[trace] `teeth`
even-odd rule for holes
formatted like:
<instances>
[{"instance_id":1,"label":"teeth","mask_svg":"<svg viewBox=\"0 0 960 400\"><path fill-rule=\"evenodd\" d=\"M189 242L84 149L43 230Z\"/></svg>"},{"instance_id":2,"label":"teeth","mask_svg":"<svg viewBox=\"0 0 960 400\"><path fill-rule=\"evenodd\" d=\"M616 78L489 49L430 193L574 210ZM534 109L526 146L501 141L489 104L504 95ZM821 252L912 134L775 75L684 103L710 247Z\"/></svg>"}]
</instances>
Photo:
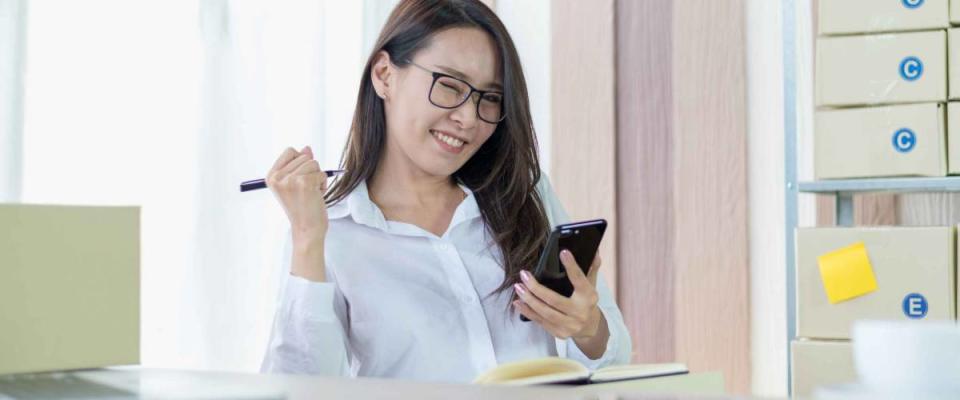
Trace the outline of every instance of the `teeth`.
<instances>
[{"instance_id":1,"label":"teeth","mask_svg":"<svg viewBox=\"0 0 960 400\"><path fill-rule=\"evenodd\" d=\"M433 131L431 132L439 139L449 145L453 147L461 147L464 143L463 141L443 134L439 132Z\"/></svg>"}]
</instances>

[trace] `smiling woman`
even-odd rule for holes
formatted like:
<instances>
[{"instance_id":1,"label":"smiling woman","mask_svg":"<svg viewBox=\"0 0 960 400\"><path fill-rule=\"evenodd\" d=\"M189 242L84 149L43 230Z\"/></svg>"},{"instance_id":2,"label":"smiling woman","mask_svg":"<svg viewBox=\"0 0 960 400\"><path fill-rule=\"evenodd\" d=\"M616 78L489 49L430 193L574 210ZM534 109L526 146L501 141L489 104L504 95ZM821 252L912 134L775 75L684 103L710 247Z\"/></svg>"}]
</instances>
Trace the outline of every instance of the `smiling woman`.
<instances>
[{"instance_id":1,"label":"smiling woman","mask_svg":"<svg viewBox=\"0 0 960 400\"><path fill-rule=\"evenodd\" d=\"M541 286L528 271L534 267L552 225L569 222L540 166L524 77L513 41L495 14L478 0L405 0L395 8L376 43L363 72L353 123L341 167L347 171L327 192L326 178L309 147L283 151L266 178L291 224L289 272L263 370L272 371L408 378L422 380L464 382L503 362L555 355L572 358L592 368L629 361L631 342L619 310L603 279L598 279L599 257L585 276L570 256L563 259L568 271L577 271L578 289L567 298ZM521 322L520 313L534 322Z\"/></svg>"}]
</instances>

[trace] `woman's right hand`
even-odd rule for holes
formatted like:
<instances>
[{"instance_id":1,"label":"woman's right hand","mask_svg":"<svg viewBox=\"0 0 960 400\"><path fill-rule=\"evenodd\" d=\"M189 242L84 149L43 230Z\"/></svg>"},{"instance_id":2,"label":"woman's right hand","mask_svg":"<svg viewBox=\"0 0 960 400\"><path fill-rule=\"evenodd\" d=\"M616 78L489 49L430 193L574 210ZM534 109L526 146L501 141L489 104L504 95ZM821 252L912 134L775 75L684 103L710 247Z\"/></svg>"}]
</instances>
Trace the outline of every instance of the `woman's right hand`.
<instances>
[{"instance_id":1,"label":"woman's right hand","mask_svg":"<svg viewBox=\"0 0 960 400\"><path fill-rule=\"evenodd\" d=\"M266 181L268 186L280 203L289 220L293 237L293 254L291 273L316 281L324 281L323 244L328 226L328 215L324 197L327 187L327 176L314 158L312 151L308 145L299 152L292 148L287 148L279 157L267 175Z\"/></svg>"}]
</instances>

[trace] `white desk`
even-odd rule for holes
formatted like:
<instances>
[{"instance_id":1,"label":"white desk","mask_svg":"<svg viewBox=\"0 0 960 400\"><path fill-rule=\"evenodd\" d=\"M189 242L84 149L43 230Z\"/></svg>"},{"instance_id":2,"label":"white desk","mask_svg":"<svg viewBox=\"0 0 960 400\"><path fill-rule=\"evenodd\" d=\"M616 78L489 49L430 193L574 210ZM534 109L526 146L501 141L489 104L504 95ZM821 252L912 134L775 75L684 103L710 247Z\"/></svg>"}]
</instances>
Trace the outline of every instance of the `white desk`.
<instances>
[{"instance_id":1,"label":"white desk","mask_svg":"<svg viewBox=\"0 0 960 400\"><path fill-rule=\"evenodd\" d=\"M644 394L637 391L653 390L658 392L676 390L667 379L653 386L644 388L641 381L602 385L572 386L515 387L425 383L367 378L352 379L289 375L274 375L151 369L104 369L72 372L60 375L82 379L131 392L144 399L162 398L167 399L347 399L355 400L392 398L411 399L493 399L499 400L520 399L548 399L555 400L578 399L637 399L641 400L723 398L717 396L690 394ZM723 381L719 374L693 374L687 376L697 382L693 391L716 393ZM675 384L678 377L671 377Z\"/></svg>"}]
</instances>

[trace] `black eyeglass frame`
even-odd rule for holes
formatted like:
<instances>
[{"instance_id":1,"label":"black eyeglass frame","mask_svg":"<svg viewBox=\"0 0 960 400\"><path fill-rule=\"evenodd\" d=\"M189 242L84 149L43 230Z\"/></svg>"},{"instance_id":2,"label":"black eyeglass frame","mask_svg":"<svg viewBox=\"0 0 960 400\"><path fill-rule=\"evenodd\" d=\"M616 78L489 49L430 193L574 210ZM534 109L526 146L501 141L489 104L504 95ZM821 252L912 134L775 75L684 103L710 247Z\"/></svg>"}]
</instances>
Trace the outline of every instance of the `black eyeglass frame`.
<instances>
[{"instance_id":1,"label":"black eyeglass frame","mask_svg":"<svg viewBox=\"0 0 960 400\"><path fill-rule=\"evenodd\" d=\"M472 98L474 93L479 93L480 96L476 102L476 114L479 119L487 123L496 124L503 121L506 117L504 105L505 99L504 92L496 91L481 90L474 87L468 82L462 79L440 72L434 71L408 60L407 63L431 74L433 79L428 92L428 101L434 106L445 109L456 109ZM432 100L432 91L434 90L437 80L443 77L449 78L461 82L470 88L470 92L457 104L453 106L443 106L436 103ZM483 100L483 96L489 93L499 94L501 98L500 109L500 118L496 121L490 121L482 117L479 108L480 104Z\"/></svg>"}]
</instances>

